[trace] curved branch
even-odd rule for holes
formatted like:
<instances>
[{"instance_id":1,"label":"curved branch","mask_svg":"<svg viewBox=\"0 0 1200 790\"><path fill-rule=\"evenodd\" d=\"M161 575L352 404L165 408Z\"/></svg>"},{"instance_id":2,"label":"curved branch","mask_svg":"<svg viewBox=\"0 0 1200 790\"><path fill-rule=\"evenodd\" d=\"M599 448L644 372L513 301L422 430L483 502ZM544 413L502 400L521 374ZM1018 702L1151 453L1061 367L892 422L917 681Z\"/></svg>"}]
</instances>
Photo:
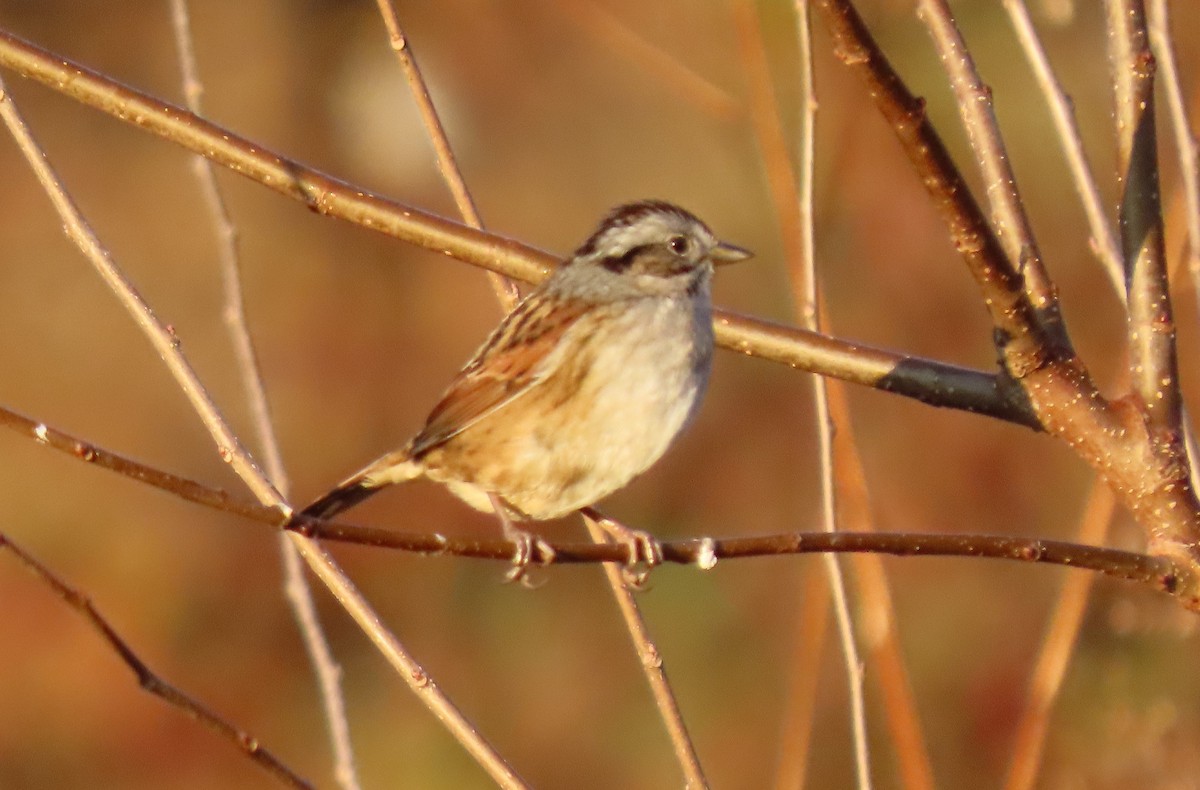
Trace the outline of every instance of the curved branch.
<instances>
[{"instance_id":1,"label":"curved branch","mask_svg":"<svg viewBox=\"0 0 1200 790\"><path fill-rule=\"evenodd\" d=\"M662 543L663 561L709 569L720 560L792 554L828 552L851 553L869 552L905 556L942 556L983 557L1060 565L1096 571L1116 578L1144 583L1176 597L1187 607L1200 610L1200 600L1192 592L1200 588L1187 563L1177 563L1170 558L1058 541L1016 537L961 534L796 532L726 539L696 538ZM187 501L234 514L279 529L290 521L274 508L230 496L227 492L139 463L0 406L0 425L81 460L172 493ZM511 562L518 547L504 539L453 538L437 533L411 533L297 517L291 518L292 531L319 539L436 555L446 555ZM554 565L605 562L628 564L629 547L621 544L551 543Z\"/></svg>"}]
</instances>

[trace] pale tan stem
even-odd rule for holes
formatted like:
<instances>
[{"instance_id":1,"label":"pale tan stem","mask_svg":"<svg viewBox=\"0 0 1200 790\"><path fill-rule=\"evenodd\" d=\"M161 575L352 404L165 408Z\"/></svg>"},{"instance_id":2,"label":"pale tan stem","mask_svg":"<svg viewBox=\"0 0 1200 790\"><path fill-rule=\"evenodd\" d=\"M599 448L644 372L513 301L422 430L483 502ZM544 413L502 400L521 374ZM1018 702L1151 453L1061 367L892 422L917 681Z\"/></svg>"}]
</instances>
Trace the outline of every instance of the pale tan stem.
<instances>
[{"instance_id":1,"label":"pale tan stem","mask_svg":"<svg viewBox=\"0 0 1200 790\"><path fill-rule=\"evenodd\" d=\"M918 0L917 13L928 29L949 79L963 123L986 186L986 193L997 238L1009 259L1023 275L1024 292L1048 327L1056 327L1061 323L1056 289L1046 270L1025 209L994 112L990 87L984 84L950 10L947 0Z\"/></svg>"},{"instance_id":2,"label":"pale tan stem","mask_svg":"<svg viewBox=\"0 0 1200 790\"><path fill-rule=\"evenodd\" d=\"M760 19L749 0L743 0L735 6L739 43L750 89L750 111L773 198L776 214L783 232L787 266L798 309L808 330L816 333L817 292L813 246L812 211L813 131L816 107L811 72L811 50L806 3L797 3L801 60L803 107L801 118L800 184L793 178L789 152L779 120L779 113L762 39ZM849 692L851 733L853 738L857 787L862 790L872 787L863 684L863 668L855 638L853 621L840 562L831 554L821 558L826 568ZM833 483L832 425L829 416L824 378L815 375L812 379L816 404L824 530L836 533L838 522L837 498Z\"/></svg>"},{"instance_id":3,"label":"pale tan stem","mask_svg":"<svg viewBox=\"0 0 1200 790\"><path fill-rule=\"evenodd\" d=\"M1106 211L1097 186L1094 173L1083 146L1082 139L1072 103L1055 74L1023 0L1002 0L1004 8L1008 12L1019 42L1032 69L1037 83L1047 103L1053 123L1077 192L1083 206L1090 230L1093 251L1108 275L1116 295L1124 303L1127 299L1123 257L1111 222Z\"/></svg>"},{"instance_id":4,"label":"pale tan stem","mask_svg":"<svg viewBox=\"0 0 1200 790\"><path fill-rule=\"evenodd\" d=\"M808 4L806 0L797 0L796 9L802 101L800 114L797 205L801 239L801 260L790 262L794 281L801 282L800 309L803 326L813 332L821 331L818 306L821 296L816 272L814 211L815 127L817 109ZM836 624L846 667L854 742L857 786L861 790L872 788L870 755L866 724L865 696L863 679L864 667L856 638L843 571L838 558L831 553L822 556L829 579ZM839 430L831 415L827 380L820 376L811 376L816 411L822 503L823 527L827 532L839 531L841 521L838 494L835 482L834 431Z\"/></svg>"},{"instance_id":5,"label":"pale tan stem","mask_svg":"<svg viewBox=\"0 0 1200 790\"><path fill-rule=\"evenodd\" d=\"M1156 65L1149 43L1143 0L1104 0L1108 25L1107 39L1115 93L1118 151L1118 171L1121 186L1120 227L1129 293L1128 337L1130 352L1131 387L1140 400L1148 427L1161 433L1163 444L1181 443L1182 407L1175 339L1176 331L1166 269L1159 177L1154 92Z\"/></svg>"},{"instance_id":6,"label":"pale tan stem","mask_svg":"<svg viewBox=\"0 0 1200 790\"><path fill-rule=\"evenodd\" d=\"M286 499L290 485L275 432L259 364L249 328L243 295L238 233L217 180L214 164L198 154L193 160L193 167L218 240L218 262L222 279L225 304L223 317L232 342L243 389L268 476ZM341 672L323 631L298 552L284 534L279 539L284 572L283 591L295 618L316 678L334 760L334 776L342 790L357 790L359 786L344 697L341 686ZM186 100L190 110L200 116L203 86L194 49L187 0L170 0L174 36Z\"/></svg>"},{"instance_id":7,"label":"pale tan stem","mask_svg":"<svg viewBox=\"0 0 1200 790\"><path fill-rule=\"evenodd\" d=\"M424 704L460 742L500 787L513 789L527 786L512 769L441 690L425 669L386 628L375 612L320 545L293 532L287 532L302 556L335 596L343 608L355 621L397 673Z\"/></svg>"},{"instance_id":8,"label":"pale tan stem","mask_svg":"<svg viewBox=\"0 0 1200 790\"><path fill-rule=\"evenodd\" d=\"M650 689L675 751L676 758L684 772L685 787L696 790L709 786L669 681L661 652L646 624L633 592L628 588L621 564L605 563L603 568ZM609 542L601 522L609 518L589 508L581 514L593 543L604 544Z\"/></svg>"},{"instance_id":9,"label":"pale tan stem","mask_svg":"<svg viewBox=\"0 0 1200 790\"><path fill-rule=\"evenodd\" d=\"M1190 126L1170 28L1169 3L1164 0L1150 0L1149 27L1150 40L1161 72L1163 92L1167 100L1168 115L1172 129L1186 206L1186 224L1189 240L1188 268L1195 292L1200 293L1200 148Z\"/></svg>"},{"instance_id":10,"label":"pale tan stem","mask_svg":"<svg viewBox=\"0 0 1200 790\"><path fill-rule=\"evenodd\" d=\"M477 229L483 229L482 220L465 182L448 138L410 44L400 25L394 2L390 0L377 0L378 7L389 36L389 41L404 74L433 147L441 175L467 225ZM508 313L520 298L515 283L498 273L489 271L489 279L504 311Z\"/></svg>"}]
</instances>

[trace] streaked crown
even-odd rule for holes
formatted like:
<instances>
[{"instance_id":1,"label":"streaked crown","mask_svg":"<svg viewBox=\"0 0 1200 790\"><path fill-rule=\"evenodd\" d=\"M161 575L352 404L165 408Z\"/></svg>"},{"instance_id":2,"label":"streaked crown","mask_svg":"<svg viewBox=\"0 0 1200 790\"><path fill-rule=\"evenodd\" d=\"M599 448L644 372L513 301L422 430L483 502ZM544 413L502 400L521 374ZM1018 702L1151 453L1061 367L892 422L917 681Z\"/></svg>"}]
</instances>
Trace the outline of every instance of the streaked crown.
<instances>
[{"instance_id":1,"label":"streaked crown","mask_svg":"<svg viewBox=\"0 0 1200 790\"><path fill-rule=\"evenodd\" d=\"M600 266L615 273L627 272L668 277L688 273L708 263L731 262L749 257L750 253L740 248L721 242L703 222L685 209L663 201L648 200L618 206L609 213L596 230L575 252L571 263Z\"/></svg>"}]
</instances>

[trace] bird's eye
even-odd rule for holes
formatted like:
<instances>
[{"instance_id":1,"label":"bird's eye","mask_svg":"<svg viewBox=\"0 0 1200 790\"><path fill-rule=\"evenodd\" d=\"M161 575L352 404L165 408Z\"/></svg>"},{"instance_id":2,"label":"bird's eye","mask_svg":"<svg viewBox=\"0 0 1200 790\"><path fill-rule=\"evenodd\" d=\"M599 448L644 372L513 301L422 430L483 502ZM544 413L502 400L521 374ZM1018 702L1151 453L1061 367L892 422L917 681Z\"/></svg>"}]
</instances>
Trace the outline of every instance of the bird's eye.
<instances>
[{"instance_id":1,"label":"bird's eye","mask_svg":"<svg viewBox=\"0 0 1200 790\"><path fill-rule=\"evenodd\" d=\"M687 254L691 246L690 240L685 236L680 235L672 237L668 240L667 244L670 250L677 255L681 256Z\"/></svg>"}]
</instances>

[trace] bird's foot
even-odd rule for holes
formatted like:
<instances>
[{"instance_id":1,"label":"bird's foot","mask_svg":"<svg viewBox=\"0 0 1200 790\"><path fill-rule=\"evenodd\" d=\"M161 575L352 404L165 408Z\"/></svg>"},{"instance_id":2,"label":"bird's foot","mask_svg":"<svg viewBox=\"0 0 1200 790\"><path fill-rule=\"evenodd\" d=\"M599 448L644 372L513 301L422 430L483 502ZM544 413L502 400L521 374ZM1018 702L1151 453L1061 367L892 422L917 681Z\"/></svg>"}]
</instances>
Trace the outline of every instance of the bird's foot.
<instances>
[{"instance_id":1,"label":"bird's foot","mask_svg":"<svg viewBox=\"0 0 1200 790\"><path fill-rule=\"evenodd\" d=\"M648 532L631 528L588 507L584 512L617 544L626 548L627 558L622 570L622 578L627 587L637 590L644 589L650 574L654 568L663 563L663 551L661 542Z\"/></svg>"}]
</instances>

